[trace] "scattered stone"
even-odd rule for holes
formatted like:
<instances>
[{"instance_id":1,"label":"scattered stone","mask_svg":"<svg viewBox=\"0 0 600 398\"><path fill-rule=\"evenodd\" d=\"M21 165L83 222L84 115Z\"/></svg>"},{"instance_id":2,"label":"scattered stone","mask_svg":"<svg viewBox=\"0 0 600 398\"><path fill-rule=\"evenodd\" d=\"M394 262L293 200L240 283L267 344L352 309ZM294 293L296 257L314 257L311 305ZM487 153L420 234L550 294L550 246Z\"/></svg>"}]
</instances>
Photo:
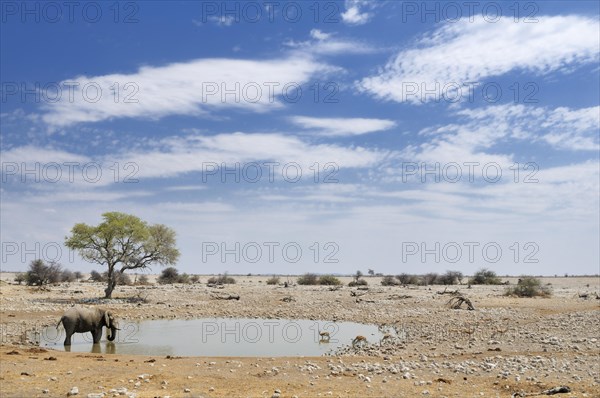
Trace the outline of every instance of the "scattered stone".
<instances>
[{"instance_id":1,"label":"scattered stone","mask_svg":"<svg viewBox=\"0 0 600 398\"><path fill-rule=\"evenodd\" d=\"M72 396L77 395L79 394L79 390L78 387L72 387L72 388L67 394L67 396Z\"/></svg>"}]
</instances>

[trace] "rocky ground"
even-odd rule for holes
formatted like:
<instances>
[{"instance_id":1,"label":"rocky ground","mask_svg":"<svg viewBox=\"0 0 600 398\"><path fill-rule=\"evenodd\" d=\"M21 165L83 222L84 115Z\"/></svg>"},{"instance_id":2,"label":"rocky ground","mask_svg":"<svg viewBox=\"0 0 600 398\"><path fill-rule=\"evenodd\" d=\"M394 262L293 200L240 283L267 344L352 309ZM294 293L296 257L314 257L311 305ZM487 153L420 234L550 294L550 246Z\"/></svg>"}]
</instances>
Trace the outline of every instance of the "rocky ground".
<instances>
[{"instance_id":1,"label":"rocky ground","mask_svg":"<svg viewBox=\"0 0 600 398\"><path fill-rule=\"evenodd\" d=\"M446 304L452 295L440 293L443 287L381 287L377 278L369 278L369 291L357 290L346 286L336 290L326 287L266 286L266 277L240 276L237 284L218 289L202 283L190 285L119 287L111 300L101 300L103 285L91 283L76 283L50 287L46 290L2 283L0 291L0 361L0 396L5 397L49 397L73 395L88 397L132 396L141 397L406 397L421 396L444 397L502 397L538 393L560 386L567 386L571 391L557 396L600 397L600 303L595 294L600 292L600 280L596 278L546 278L543 283L552 283L553 297L528 299L503 296L505 286L457 286L461 293L473 302L476 310L450 309ZM66 352L41 349L35 343L35 331L46 325L55 325L63 311L71 305L101 305L115 311L121 320L168 319L189 319L211 317L229 317L349 321L377 324L389 337L352 346L350 341L334 354L322 357L230 358L135 356ZM240 295L240 300L216 300L217 296Z\"/></svg>"}]
</instances>

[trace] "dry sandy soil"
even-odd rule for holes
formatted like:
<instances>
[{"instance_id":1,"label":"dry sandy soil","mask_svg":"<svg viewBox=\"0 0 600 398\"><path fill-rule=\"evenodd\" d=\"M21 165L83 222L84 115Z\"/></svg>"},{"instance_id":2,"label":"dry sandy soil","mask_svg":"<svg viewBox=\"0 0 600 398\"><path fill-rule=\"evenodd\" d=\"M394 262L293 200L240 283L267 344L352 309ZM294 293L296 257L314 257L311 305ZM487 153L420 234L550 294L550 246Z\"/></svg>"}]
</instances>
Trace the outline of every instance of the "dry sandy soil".
<instances>
[{"instance_id":1,"label":"dry sandy soil","mask_svg":"<svg viewBox=\"0 0 600 398\"><path fill-rule=\"evenodd\" d=\"M594 295L600 292L599 278L544 278L544 283L552 283L553 297L528 299L503 296L505 286L457 286L461 293L473 302L475 311L449 309L446 303L451 295L438 293L443 287L381 287L378 278L369 278L369 291L361 291L345 286L337 290L314 286L266 286L264 277L239 276L236 283L217 290L205 284L133 287L118 287L111 301L93 300L102 296L103 285L93 283L73 283L42 290L0 282L0 313L1 343L0 396L5 397L65 397L75 386L82 397L121 396L152 397L398 397L430 396L435 397L508 397L515 393L538 393L557 386L568 386L572 392L556 395L562 397L600 397L600 302ZM121 320L223 317L335 320L379 324L383 331L395 332L390 338L354 348L349 345L334 356L261 358L136 356L66 352L40 349L30 338L31 332L45 325L55 325L63 311L72 305L99 305L114 310ZM216 300L215 295L240 295L240 300ZM12 274L3 274L1 280L12 280ZM579 294L588 292L588 299L579 298Z\"/></svg>"}]
</instances>

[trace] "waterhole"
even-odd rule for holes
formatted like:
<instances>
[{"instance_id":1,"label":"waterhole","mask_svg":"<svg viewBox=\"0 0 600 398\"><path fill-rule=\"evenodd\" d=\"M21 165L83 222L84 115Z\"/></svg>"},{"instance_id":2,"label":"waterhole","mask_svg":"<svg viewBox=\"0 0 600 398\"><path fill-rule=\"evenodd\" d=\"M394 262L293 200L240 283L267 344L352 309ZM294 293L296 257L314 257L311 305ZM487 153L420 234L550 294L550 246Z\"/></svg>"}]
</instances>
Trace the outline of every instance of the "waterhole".
<instances>
[{"instance_id":1,"label":"waterhole","mask_svg":"<svg viewBox=\"0 0 600 398\"><path fill-rule=\"evenodd\" d=\"M207 318L191 320L156 320L136 322L120 321L116 339L112 342L106 341L106 328L100 344L92 345L91 333L77 333L73 335L71 347L63 346L65 332L61 325L58 330L53 326L45 327L39 334L40 346L76 352L91 352L113 354L189 356L270 356L319 356L342 346L350 344L357 335L362 335L370 342L378 342L383 336L376 325L372 325L349 322L340 322L305 320Z\"/></svg>"}]
</instances>

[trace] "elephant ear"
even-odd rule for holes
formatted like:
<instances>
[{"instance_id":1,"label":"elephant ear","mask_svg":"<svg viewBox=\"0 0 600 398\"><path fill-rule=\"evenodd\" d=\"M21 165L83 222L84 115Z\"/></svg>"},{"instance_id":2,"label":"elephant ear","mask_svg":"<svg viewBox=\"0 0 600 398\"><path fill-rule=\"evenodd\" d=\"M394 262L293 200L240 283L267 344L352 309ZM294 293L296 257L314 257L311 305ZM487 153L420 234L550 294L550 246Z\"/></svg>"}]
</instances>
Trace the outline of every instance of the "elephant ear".
<instances>
[{"instance_id":1,"label":"elephant ear","mask_svg":"<svg viewBox=\"0 0 600 398\"><path fill-rule=\"evenodd\" d=\"M110 328L111 326L110 319L110 315L109 311L106 311L104 315L104 319L106 326L106 327Z\"/></svg>"}]
</instances>

